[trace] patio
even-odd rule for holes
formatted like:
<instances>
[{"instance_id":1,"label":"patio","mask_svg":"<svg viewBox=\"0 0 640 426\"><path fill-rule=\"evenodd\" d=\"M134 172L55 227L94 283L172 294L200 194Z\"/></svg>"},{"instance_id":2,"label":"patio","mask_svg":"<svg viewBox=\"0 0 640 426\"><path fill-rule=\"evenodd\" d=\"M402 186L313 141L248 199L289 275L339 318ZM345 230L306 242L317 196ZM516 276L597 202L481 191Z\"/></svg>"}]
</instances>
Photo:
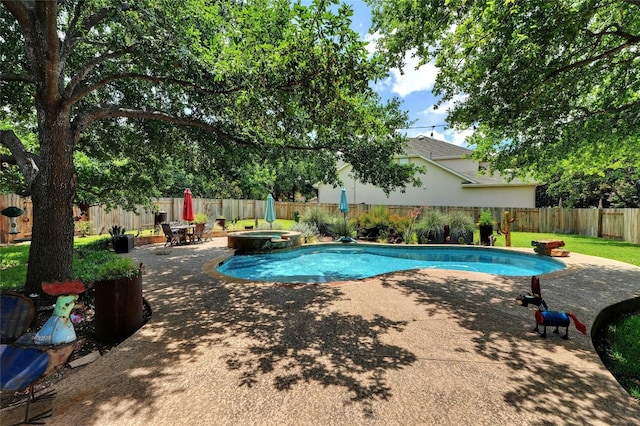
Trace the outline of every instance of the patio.
<instances>
[{"instance_id":1,"label":"patio","mask_svg":"<svg viewBox=\"0 0 640 426\"><path fill-rule=\"evenodd\" d=\"M154 310L152 320L136 334L101 358L56 385L57 397L51 402L34 403L32 413L51 407L54 415L46 423L51 425L82 424L110 425L187 424L350 424L477 424L640 424L640 405L627 395L601 363L588 337L577 332L572 323L567 342L551 332L546 340L529 331L535 326L533 310L516 305L514 298L530 289L530 277L505 278L473 273L435 270L389 274L385 276L333 285L295 287L225 282L205 273L216 265L210 260L225 253L226 238L215 238L203 244L163 249L161 245L140 247L128 254L146 265L142 291ZM572 253L565 261L571 266L565 271L541 277L542 292L551 309L573 311L589 330L597 313L607 305L640 294L640 267ZM22 411L3 413L3 423L20 419Z\"/></svg>"}]
</instances>

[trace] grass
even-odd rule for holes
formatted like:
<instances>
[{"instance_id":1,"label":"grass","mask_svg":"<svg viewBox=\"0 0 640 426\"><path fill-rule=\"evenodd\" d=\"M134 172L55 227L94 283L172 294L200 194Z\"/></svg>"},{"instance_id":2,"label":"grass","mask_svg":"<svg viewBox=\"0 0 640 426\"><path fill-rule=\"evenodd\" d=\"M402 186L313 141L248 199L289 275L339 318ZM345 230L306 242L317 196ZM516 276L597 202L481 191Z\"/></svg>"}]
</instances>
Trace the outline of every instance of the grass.
<instances>
[{"instance_id":1,"label":"grass","mask_svg":"<svg viewBox=\"0 0 640 426\"><path fill-rule=\"evenodd\" d=\"M619 261L631 264L636 266L640 266L640 245L633 244L621 241L617 241L585 236L547 233L539 233L511 232L511 247L532 247L531 240L561 240L565 242L564 248L571 252L600 257ZM497 237L496 246L501 247L505 247L505 237L502 235ZM477 231L473 241L479 241L479 235Z\"/></svg>"},{"instance_id":2,"label":"grass","mask_svg":"<svg viewBox=\"0 0 640 426\"><path fill-rule=\"evenodd\" d=\"M610 346L607 352L607 359L605 363L612 373L625 389L635 398L640 400L640 311L636 313L625 315L615 324L609 326L607 338Z\"/></svg>"}]
</instances>

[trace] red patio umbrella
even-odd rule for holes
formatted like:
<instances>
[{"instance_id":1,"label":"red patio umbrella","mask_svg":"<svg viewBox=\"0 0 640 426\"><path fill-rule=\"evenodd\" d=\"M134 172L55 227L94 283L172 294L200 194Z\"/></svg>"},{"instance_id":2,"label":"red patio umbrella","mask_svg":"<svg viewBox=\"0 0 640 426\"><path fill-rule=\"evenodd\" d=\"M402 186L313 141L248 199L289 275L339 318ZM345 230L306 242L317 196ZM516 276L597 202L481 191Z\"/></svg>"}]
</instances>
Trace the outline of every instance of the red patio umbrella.
<instances>
[{"instance_id":1,"label":"red patio umbrella","mask_svg":"<svg viewBox=\"0 0 640 426\"><path fill-rule=\"evenodd\" d=\"M187 222L192 222L194 219L193 206L192 193L188 187L184 192L183 206L182 219Z\"/></svg>"}]
</instances>

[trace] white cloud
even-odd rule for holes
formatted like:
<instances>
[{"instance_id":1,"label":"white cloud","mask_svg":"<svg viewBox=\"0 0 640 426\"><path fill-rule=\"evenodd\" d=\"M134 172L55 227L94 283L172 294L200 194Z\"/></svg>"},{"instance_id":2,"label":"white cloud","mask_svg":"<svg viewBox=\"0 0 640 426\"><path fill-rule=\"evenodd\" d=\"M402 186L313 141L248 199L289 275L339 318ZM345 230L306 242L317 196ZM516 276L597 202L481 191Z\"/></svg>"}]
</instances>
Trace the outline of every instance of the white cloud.
<instances>
[{"instance_id":1,"label":"white cloud","mask_svg":"<svg viewBox=\"0 0 640 426\"><path fill-rule=\"evenodd\" d=\"M414 57L412 52L408 52L405 66L403 68L404 74L398 69L390 69L392 86L391 90L402 98L414 92L425 91L429 91L433 88L438 72L433 61L423 65L416 69L416 67L420 62L419 58Z\"/></svg>"},{"instance_id":2,"label":"white cloud","mask_svg":"<svg viewBox=\"0 0 640 426\"><path fill-rule=\"evenodd\" d=\"M419 113L426 116L431 115L437 115L439 116L444 115L448 115L449 111L453 108L454 104L465 101L468 95L455 95L453 99L446 102L442 104L436 109L434 104L427 108Z\"/></svg>"},{"instance_id":3,"label":"white cloud","mask_svg":"<svg viewBox=\"0 0 640 426\"><path fill-rule=\"evenodd\" d=\"M367 33L363 38L364 38L364 42L368 43L365 47L368 52L369 52L369 57L373 55L377 49L377 40L381 37L379 33L377 32L373 34L371 34Z\"/></svg>"},{"instance_id":4,"label":"white cloud","mask_svg":"<svg viewBox=\"0 0 640 426\"><path fill-rule=\"evenodd\" d=\"M460 131L448 130L447 133L450 133L450 141L455 145L462 146L466 147L466 143L465 138L472 135L475 131L471 129L466 129L468 130Z\"/></svg>"}]
</instances>

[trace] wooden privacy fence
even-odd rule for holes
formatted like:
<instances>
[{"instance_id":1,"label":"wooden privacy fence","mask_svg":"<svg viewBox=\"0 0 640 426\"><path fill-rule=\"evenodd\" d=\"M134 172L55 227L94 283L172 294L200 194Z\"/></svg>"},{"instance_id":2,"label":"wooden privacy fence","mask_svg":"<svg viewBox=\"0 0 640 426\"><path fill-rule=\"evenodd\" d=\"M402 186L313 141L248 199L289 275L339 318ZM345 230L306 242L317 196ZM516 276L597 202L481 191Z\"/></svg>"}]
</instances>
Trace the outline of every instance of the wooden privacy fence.
<instances>
[{"instance_id":1,"label":"wooden privacy fence","mask_svg":"<svg viewBox=\"0 0 640 426\"><path fill-rule=\"evenodd\" d=\"M512 231L574 234L618 240L640 244L640 208L614 209L577 209L552 207L554 208L489 208L495 221L502 222L504 210L508 210L517 220L511 224ZM210 224L219 216L226 217L227 222L237 219L264 219L266 200L206 199L193 198L194 212L207 214ZM154 223L154 214L140 205L137 209L137 214L119 209L115 209L108 212L101 205L89 208L88 218L93 224L95 232L107 233L112 225L119 225L129 230L151 228ZM9 235L9 218L0 216L0 243L31 236L32 211L31 200L14 195L0 195L0 210L10 206L16 206L24 210L25 214L18 218L19 235ZM293 220L296 211L301 216L308 208L318 208L335 215L341 215L337 204L327 204L292 202L275 202L276 218ZM155 203L159 210L166 212L168 221L181 220L183 198L160 198ZM477 220L483 207L445 207L433 206L428 208L446 213L455 210L462 211ZM349 206L348 216L352 218L375 209L379 205L354 204ZM410 215L415 206L386 206L392 214ZM74 215L79 216L81 211L74 207Z\"/></svg>"}]
</instances>

